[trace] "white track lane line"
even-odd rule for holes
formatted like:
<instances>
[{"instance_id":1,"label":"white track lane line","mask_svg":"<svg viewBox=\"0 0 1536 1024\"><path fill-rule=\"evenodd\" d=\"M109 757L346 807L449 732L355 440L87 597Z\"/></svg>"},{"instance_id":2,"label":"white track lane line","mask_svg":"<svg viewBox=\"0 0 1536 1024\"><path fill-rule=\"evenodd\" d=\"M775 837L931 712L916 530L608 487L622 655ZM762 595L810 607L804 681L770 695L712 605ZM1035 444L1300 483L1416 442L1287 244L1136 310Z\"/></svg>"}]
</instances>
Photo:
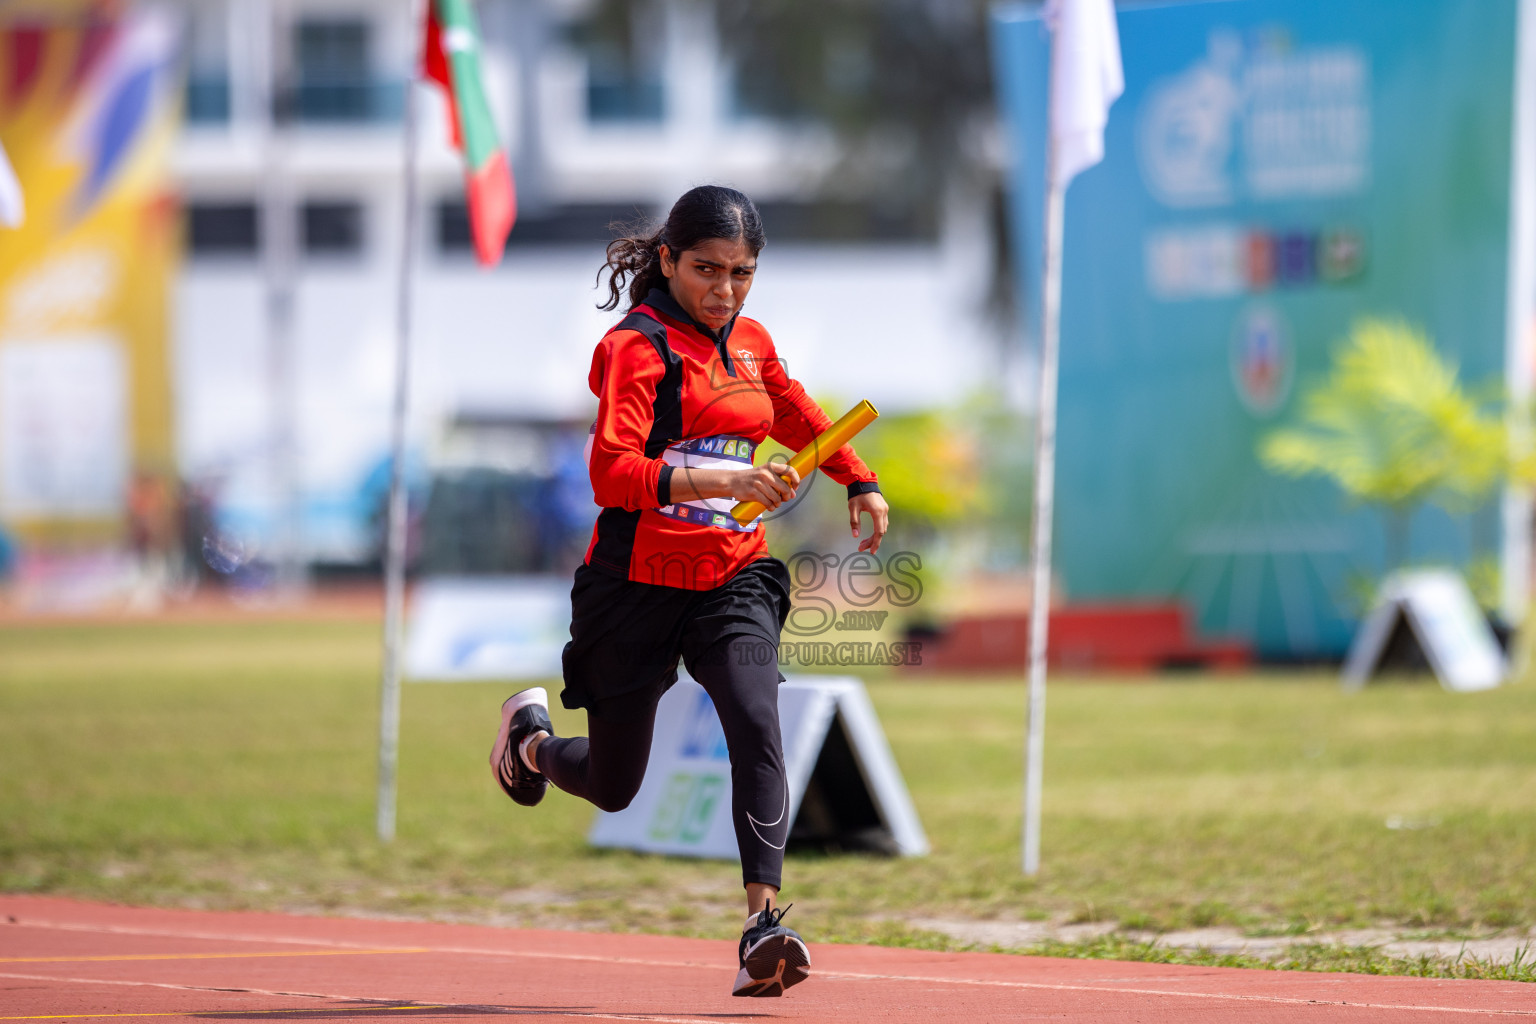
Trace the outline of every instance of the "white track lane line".
<instances>
[{"instance_id":1,"label":"white track lane line","mask_svg":"<svg viewBox=\"0 0 1536 1024\"><path fill-rule=\"evenodd\" d=\"M1525 1017L1536 1017L1536 1010L1512 1009L1486 1009L1441 1006L1430 1004L1393 1004L1332 999L1309 998L1123 987L1117 986L1005 981L977 979L958 979L912 975L889 975L823 971L816 976L821 979L836 978L851 980L894 981L1042 990L1090 992L1102 995L1118 993L1214 1000L1271 1003L1287 1005L1330 1006L1385 1010Z\"/></svg>"},{"instance_id":2,"label":"white track lane line","mask_svg":"<svg viewBox=\"0 0 1536 1024\"><path fill-rule=\"evenodd\" d=\"M411 1004L409 1008L443 1009L447 1015L460 1010L519 1009L524 1016L528 1013L519 1008L480 1004L453 1004L337 994L267 990L253 988L215 987L114 979L98 979L0 972L0 978L19 980L59 982L86 985L111 985L168 989L179 991L332 1000L378 1006L382 1010L393 1008L381 1004ZM641 1014L607 1014L593 1011L565 1010L550 1010L550 1016L600 1020L647 1021L657 1024L719 1024L718 1019L670 1017ZM87 1019L94 1017L169 1016L181 1015L191 1017L214 1013L263 1013L271 1010L218 1009L163 1012L82 1014L55 1015L58 1019L69 1018ZM48 1015L30 1015L25 1017L0 1016L0 1020L47 1019Z\"/></svg>"},{"instance_id":3,"label":"white track lane line","mask_svg":"<svg viewBox=\"0 0 1536 1024\"><path fill-rule=\"evenodd\" d=\"M1285 1005L1311 1005L1435 1013L1536 1018L1536 1009L1481 1009L1423 1004L1404 1004L1246 994L1189 991L1107 985L1051 983L958 978L931 976L816 971L813 965L813 977L825 980L900 982L967 987L978 987L1139 995ZM350 949L374 948L369 944L323 939L125 928L118 926L98 927L63 923L16 919L9 927L34 927L72 931L245 942L286 943ZM721 970L719 964L685 960L665 961L636 958L446 946L432 946L430 952L580 962L614 963L640 966Z\"/></svg>"}]
</instances>

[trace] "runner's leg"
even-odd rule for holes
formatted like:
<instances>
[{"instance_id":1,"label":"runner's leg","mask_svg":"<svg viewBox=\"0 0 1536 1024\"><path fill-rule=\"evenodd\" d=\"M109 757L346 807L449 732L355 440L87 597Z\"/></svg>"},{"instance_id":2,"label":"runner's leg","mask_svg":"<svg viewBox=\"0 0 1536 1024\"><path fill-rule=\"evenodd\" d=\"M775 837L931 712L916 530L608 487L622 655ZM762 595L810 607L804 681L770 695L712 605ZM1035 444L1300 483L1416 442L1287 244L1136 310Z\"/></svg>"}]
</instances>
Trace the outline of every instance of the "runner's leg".
<instances>
[{"instance_id":1,"label":"runner's leg","mask_svg":"<svg viewBox=\"0 0 1536 1024\"><path fill-rule=\"evenodd\" d=\"M778 717L777 645L754 635L736 634L712 645L688 667L713 699L727 742L732 767L733 815L750 910L738 948L739 970L732 989L735 996L778 996L810 975L810 953L797 931L782 924L783 911L772 906L780 884L784 849L789 831L787 790Z\"/></svg>"},{"instance_id":2,"label":"runner's leg","mask_svg":"<svg viewBox=\"0 0 1536 1024\"><path fill-rule=\"evenodd\" d=\"M711 696L725 735L731 764L733 822L741 855L744 884L781 887L783 856L789 830L786 782L778 713L779 679L776 646L758 636L740 634L717 641L689 664L689 671Z\"/></svg>"},{"instance_id":3,"label":"runner's leg","mask_svg":"<svg viewBox=\"0 0 1536 1024\"><path fill-rule=\"evenodd\" d=\"M552 784L609 812L626 808L640 788L648 761L659 694L646 690L598 701L588 711L588 737L551 737L541 742L533 753L539 769Z\"/></svg>"}]
</instances>

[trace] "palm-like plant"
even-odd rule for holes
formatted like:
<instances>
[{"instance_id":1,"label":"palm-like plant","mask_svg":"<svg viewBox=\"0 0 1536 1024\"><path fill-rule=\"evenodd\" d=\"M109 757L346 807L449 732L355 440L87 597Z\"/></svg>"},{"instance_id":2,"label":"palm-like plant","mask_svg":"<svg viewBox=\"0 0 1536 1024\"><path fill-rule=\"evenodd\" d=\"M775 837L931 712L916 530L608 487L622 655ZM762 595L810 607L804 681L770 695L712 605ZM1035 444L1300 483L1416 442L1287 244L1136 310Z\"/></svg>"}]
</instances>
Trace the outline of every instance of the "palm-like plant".
<instances>
[{"instance_id":1,"label":"palm-like plant","mask_svg":"<svg viewBox=\"0 0 1536 1024\"><path fill-rule=\"evenodd\" d=\"M1426 500L1452 511L1466 511L1488 496L1510 473L1509 436L1500 411L1474 399L1460 385L1456 364L1441 357L1425 334L1400 321L1360 320L1334 356L1332 374L1305 395L1299 424L1269 433L1260 444L1260 457L1268 469L1291 476L1323 475L1334 480L1351 498L1380 506L1386 516L1388 568L1400 568L1408 556L1408 525L1413 510Z\"/></svg>"}]
</instances>

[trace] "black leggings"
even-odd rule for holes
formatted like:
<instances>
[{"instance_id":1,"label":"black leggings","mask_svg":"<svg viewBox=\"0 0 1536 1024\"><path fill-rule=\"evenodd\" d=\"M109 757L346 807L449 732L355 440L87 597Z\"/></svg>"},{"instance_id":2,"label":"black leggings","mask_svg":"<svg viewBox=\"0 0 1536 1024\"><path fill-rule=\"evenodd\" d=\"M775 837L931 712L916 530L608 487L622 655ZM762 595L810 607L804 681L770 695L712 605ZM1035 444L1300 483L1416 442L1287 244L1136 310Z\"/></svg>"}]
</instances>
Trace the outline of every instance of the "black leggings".
<instances>
[{"instance_id":1,"label":"black leggings","mask_svg":"<svg viewBox=\"0 0 1536 1024\"><path fill-rule=\"evenodd\" d=\"M776 651L766 652L760 648L775 646L758 636L740 634L723 639L686 663L690 674L702 685L715 706L727 742L732 778L732 817L741 858L744 884L761 883L777 888L781 885L783 853L789 829L786 782L778 715L779 678ZM640 788L648 762L659 692L648 689L596 701L588 710L588 737L547 739L538 747L536 759L540 770L557 787L611 812L626 809Z\"/></svg>"}]
</instances>

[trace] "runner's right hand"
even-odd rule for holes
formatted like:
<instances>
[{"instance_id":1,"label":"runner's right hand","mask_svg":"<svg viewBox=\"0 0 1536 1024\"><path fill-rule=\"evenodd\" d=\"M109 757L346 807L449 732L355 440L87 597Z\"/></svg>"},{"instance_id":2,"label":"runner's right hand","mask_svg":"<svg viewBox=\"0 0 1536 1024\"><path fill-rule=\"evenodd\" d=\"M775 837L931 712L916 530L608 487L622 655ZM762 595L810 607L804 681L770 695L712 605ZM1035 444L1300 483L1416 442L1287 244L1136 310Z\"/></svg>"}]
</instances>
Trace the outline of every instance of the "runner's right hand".
<instances>
[{"instance_id":1,"label":"runner's right hand","mask_svg":"<svg viewBox=\"0 0 1536 1024\"><path fill-rule=\"evenodd\" d=\"M770 461L767 465L736 471L731 482L732 486L731 496L738 501L757 501L770 510L793 498L801 478L797 471L784 462ZM789 478L787 483L783 477Z\"/></svg>"}]
</instances>

